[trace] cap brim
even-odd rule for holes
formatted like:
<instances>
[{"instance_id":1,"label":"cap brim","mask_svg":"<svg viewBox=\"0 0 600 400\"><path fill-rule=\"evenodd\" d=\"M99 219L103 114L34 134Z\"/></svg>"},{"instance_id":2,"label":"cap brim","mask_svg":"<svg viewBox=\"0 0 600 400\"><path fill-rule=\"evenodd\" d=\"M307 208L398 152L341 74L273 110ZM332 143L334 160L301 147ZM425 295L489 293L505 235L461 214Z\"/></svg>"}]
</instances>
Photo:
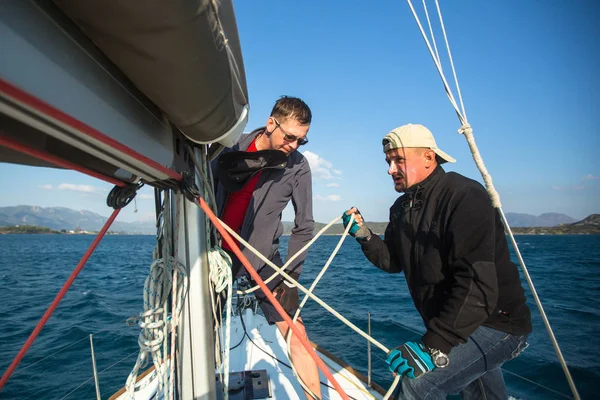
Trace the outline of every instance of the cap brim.
<instances>
[{"instance_id":1,"label":"cap brim","mask_svg":"<svg viewBox=\"0 0 600 400\"><path fill-rule=\"evenodd\" d=\"M443 151L439 149L430 149L432 150L438 155L443 162L440 163L448 162L455 163L456 161L456 159L455 159Z\"/></svg>"}]
</instances>

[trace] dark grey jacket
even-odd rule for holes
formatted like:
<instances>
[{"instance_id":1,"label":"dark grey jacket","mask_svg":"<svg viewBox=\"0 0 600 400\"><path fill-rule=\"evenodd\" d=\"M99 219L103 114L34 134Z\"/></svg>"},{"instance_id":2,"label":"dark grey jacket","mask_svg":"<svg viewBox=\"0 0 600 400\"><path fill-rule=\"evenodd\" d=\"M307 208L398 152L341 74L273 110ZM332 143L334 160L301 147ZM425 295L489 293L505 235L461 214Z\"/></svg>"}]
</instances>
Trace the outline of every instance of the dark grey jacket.
<instances>
[{"instance_id":1,"label":"dark grey jacket","mask_svg":"<svg viewBox=\"0 0 600 400\"><path fill-rule=\"evenodd\" d=\"M278 250L279 238L283 232L283 226L281 220L283 211L291 199L295 212L294 226L288 244L288 258L295 254L312 239L314 226L312 203L312 182L310 166L307 159L300 152L296 151L289 155L286 169L266 169L262 171L247 211L245 219L240 232L242 238L271 260ZM244 151L248 148L254 138L266 128L262 127L248 134L242 135L237 144L223 152L238 150ZM221 217L229 192L217 181L215 186L218 211ZM243 248L242 252L257 271L265 264L261 260L247 249ZM303 261L306 257L306 252L297 258L294 263L285 270L301 273Z\"/></svg>"}]
</instances>

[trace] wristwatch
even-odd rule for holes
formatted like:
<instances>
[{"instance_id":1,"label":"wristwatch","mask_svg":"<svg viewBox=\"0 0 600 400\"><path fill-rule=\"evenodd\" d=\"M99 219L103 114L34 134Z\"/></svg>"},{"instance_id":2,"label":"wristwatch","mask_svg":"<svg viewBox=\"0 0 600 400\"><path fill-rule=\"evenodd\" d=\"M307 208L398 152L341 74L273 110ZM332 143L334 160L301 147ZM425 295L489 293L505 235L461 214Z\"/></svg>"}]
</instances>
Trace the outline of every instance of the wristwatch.
<instances>
[{"instance_id":1,"label":"wristwatch","mask_svg":"<svg viewBox=\"0 0 600 400\"><path fill-rule=\"evenodd\" d=\"M450 362L449 357L444 353L437 349L429 349L430 354L433 362L436 367L440 368L444 368L448 366Z\"/></svg>"}]
</instances>

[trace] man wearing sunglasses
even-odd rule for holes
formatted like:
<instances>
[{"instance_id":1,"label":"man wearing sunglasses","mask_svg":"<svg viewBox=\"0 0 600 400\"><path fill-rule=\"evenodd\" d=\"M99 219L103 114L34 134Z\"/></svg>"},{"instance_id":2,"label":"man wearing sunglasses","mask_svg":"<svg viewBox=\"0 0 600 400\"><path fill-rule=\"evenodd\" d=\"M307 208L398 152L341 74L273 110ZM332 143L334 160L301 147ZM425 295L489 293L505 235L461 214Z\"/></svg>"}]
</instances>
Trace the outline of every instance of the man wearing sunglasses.
<instances>
[{"instance_id":1,"label":"man wearing sunglasses","mask_svg":"<svg viewBox=\"0 0 600 400\"><path fill-rule=\"evenodd\" d=\"M237 156L252 159L254 153L266 150L279 150L286 156L277 153L284 162L273 168L260 168L238 186L226 185L222 178L215 187L220 218L251 245L280 268L283 264L278 248L279 239L283 232L281 220L283 210L291 200L295 214L294 225L288 243L288 258L294 255L312 239L314 226L312 210L312 184L310 167L306 158L298 151L298 147L308 143L307 137L312 117L310 108L299 98L283 96L275 104L265 125L243 136L231 150L239 153L224 152L220 157ZM292 336L290 345L292 361L301 379L316 396L321 397L318 369L296 336ZM283 277L279 275L267 284L288 314L293 317L299 306L298 288L285 285ZM258 289L254 293L269 324L276 324L284 338L288 330L287 325L263 293ZM276 272L246 248L241 250L264 281ZM297 280L307 252L299 255L285 271ZM244 273L239 260L232 255L234 276ZM295 324L306 337L306 332L300 317ZM233 255L227 244L223 241L223 248Z\"/></svg>"}]
</instances>

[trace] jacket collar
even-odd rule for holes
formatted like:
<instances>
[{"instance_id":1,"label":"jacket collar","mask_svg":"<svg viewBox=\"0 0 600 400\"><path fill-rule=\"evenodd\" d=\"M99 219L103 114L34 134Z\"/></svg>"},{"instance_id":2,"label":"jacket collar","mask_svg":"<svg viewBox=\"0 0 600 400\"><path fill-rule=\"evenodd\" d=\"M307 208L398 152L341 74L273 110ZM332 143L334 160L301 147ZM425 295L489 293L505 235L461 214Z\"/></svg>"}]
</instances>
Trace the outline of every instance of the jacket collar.
<instances>
[{"instance_id":1,"label":"jacket collar","mask_svg":"<svg viewBox=\"0 0 600 400\"><path fill-rule=\"evenodd\" d=\"M263 133L266 129L266 126L262 127L260 127L247 134L242 135L236 146L234 146L234 150L246 151L252 142L258 135Z\"/></svg>"},{"instance_id":2,"label":"jacket collar","mask_svg":"<svg viewBox=\"0 0 600 400\"><path fill-rule=\"evenodd\" d=\"M433 172L426 178L422 181L414 185L407 189L405 193L410 195L414 195L418 192L423 193L427 189L433 186L445 173L445 172L441 165L438 164Z\"/></svg>"}]
</instances>

